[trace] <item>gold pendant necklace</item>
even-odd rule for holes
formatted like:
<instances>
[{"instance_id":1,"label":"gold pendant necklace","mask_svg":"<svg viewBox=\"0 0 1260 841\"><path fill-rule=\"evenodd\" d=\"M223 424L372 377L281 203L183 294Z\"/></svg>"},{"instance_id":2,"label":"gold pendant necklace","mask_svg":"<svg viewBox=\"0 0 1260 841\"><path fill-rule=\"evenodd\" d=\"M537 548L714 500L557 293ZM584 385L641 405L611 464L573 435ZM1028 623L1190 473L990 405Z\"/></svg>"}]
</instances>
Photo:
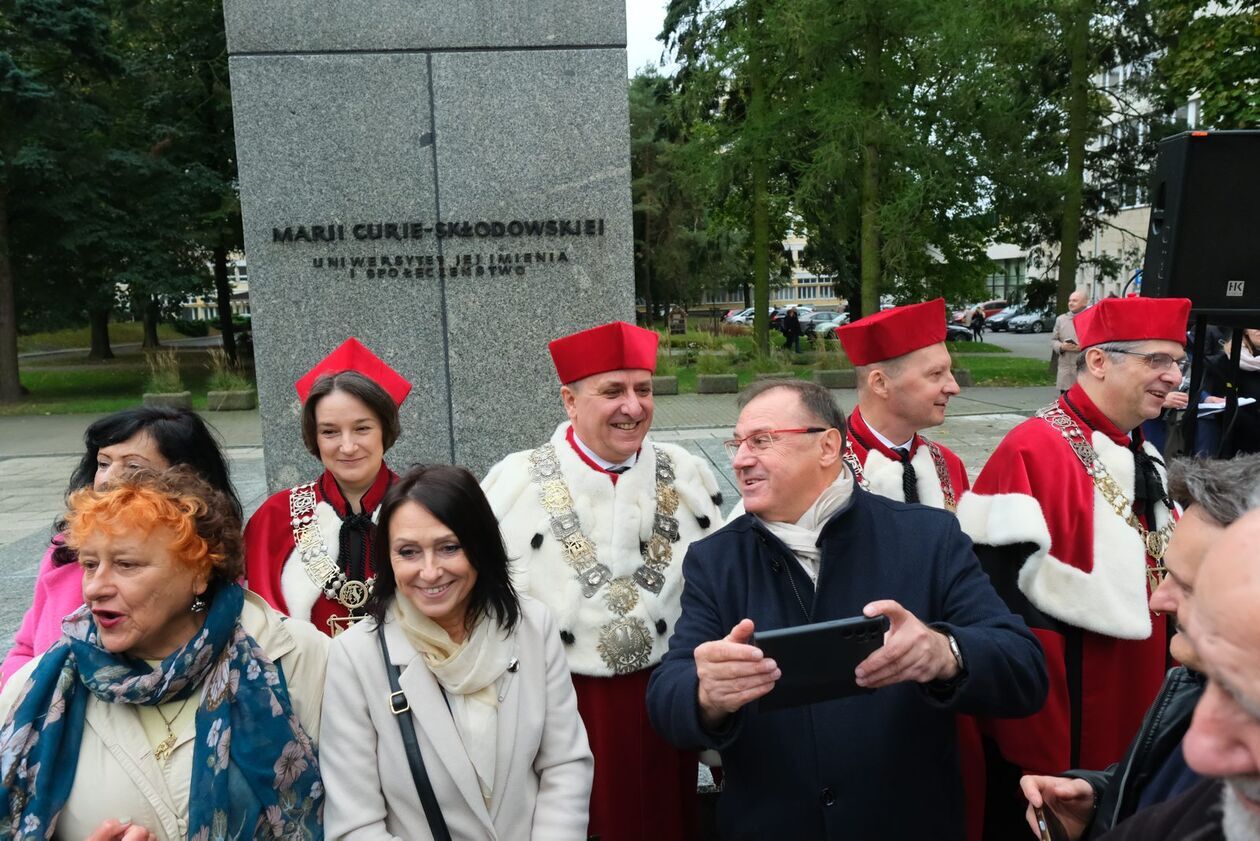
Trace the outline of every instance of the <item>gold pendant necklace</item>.
<instances>
[{"instance_id":1,"label":"gold pendant necklace","mask_svg":"<svg viewBox=\"0 0 1260 841\"><path fill-rule=\"evenodd\" d=\"M177 737L173 729L173 723L179 719L192 695L191 694L185 698L183 703L171 719L167 720L159 707L154 707L166 727L167 735L154 749L154 757L162 763L168 760L174 749Z\"/></svg>"}]
</instances>

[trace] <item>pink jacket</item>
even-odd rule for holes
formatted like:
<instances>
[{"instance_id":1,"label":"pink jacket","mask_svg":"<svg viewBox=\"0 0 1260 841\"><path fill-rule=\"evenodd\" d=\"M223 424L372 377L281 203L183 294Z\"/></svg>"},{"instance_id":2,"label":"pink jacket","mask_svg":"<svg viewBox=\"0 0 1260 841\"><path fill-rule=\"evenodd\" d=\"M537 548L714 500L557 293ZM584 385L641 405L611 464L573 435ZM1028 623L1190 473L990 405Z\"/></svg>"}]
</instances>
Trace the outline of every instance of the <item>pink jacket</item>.
<instances>
[{"instance_id":1,"label":"pink jacket","mask_svg":"<svg viewBox=\"0 0 1260 841\"><path fill-rule=\"evenodd\" d=\"M82 585L82 571L77 562L54 568L52 558L55 544L49 546L40 564L33 600L14 639L14 644L0 667L0 685L30 660L46 650L62 636L61 624L63 617L83 606Z\"/></svg>"}]
</instances>

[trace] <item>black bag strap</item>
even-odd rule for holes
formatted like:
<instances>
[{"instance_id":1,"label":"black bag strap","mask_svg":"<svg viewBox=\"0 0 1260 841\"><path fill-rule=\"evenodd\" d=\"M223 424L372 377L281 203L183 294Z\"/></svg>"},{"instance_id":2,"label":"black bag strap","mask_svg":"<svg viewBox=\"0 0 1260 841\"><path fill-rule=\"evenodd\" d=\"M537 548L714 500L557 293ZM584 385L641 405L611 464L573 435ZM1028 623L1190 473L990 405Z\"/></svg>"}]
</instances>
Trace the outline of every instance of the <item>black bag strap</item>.
<instances>
[{"instance_id":1,"label":"black bag strap","mask_svg":"<svg viewBox=\"0 0 1260 841\"><path fill-rule=\"evenodd\" d=\"M451 837L425 767L410 712L409 704L399 684L400 669L391 662L384 634L383 623L377 622L377 634L390 687L389 706L398 722L413 779L434 841L451 841Z\"/></svg>"}]
</instances>

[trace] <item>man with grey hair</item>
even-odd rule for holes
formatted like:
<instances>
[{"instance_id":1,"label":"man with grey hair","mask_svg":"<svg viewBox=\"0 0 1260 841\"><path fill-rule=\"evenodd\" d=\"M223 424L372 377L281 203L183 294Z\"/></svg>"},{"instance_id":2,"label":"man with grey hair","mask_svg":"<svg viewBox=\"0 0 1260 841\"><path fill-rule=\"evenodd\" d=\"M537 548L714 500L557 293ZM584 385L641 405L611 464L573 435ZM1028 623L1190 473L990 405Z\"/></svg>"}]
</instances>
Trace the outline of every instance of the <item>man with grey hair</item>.
<instances>
[{"instance_id":1,"label":"man with grey hair","mask_svg":"<svg viewBox=\"0 0 1260 841\"><path fill-rule=\"evenodd\" d=\"M984 575L954 515L922 505L907 505L863 490L843 463L845 424L828 391L815 384L788 380L757 383L744 394L733 438L726 443L746 513L689 547L683 570L682 612L664 659L648 685L647 706L654 728L677 747L718 749L722 755L726 783L717 807L720 834L724 839L964 838L963 803L955 713L1022 716L1040 707L1046 686L1042 655L1025 624L1008 610ZM771 711L763 699L782 676L778 664L753 643L753 633L856 617L887 617L883 646L855 667L856 685L876 692ZM904 808L906 774L914 774L914 808Z\"/></svg>"},{"instance_id":2,"label":"man with grey hair","mask_svg":"<svg viewBox=\"0 0 1260 841\"><path fill-rule=\"evenodd\" d=\"M1165 577L1150 598L1151 610L1171 616L1179 630L1170 639L1169 653L1181 665L1170 670L1122 761L1104 770L1072 770L1061 776L1025 775L1020 784L1029 803L1027 815L1030 826L1036 827L1034 808L1041 807L1059 819L1069 840L1098 838L1140 810L1176 797L1199 782L1200 776L1186 764L1181 743L1204 685L1199 658L1180 628L1188 616L1203 560L1227 528L1260 502L1260 454L1228 460L1178 460L1170 464L1168 478L1170 494L1185 509L1165 553Z\"/></svg>"},{"instance_id":3,"label":"man with grey hair","mask_svg":"<svg viewBox=\"0 0 1260 841\"><path fill-rule=\"evenodd\" d=\"M1057 317L1051 336L1052 349L1057 356L1056 384L1061 394L1074 386L1076 379L1076 364L1080 350L1074 325L1075 316L1089 306L1089 297L1083 290L1077 289L1069 297L1067 304L1067 312L1061 314Z\"/></svg>"},{"instance_id":4,"label":"man with grey hair","mask_svg":"<svg viewBox=\"0 0 1260 841\"><path fill-rule=\"evenodd\" d=\"M1104 837L1110 841L1134 841L1157 838L1163 841L1260 841L1260 624L1254 620L1260 609L1260 510L1253 509L1227 528L1209 550L1197 580L1194 597L1184 615L1184 632L1208 681L1182 744L1187 765L1206 778L1178 797L1141 812Z\"/></svg>"},{"instance_id":5,"label":"man with grey hair","mask_svg":"<svg viewBox=\"0 0 1260 841\"><path fill-rule=\"evenodd\" d=\"M1009 605L1026 619L1044 647L1052 686L1044 709L1026 719L981 722L987 780L986 827L992 837L1015 838L1026 832L1020 774L1049 775L1071 767L1104 768L1120 759L1162 684L1167 664L1167 616L1153 614L1147 602L1155 589L1178 513L1166 489L1162 457L1143 438L1139 424L1160 414L1169 393L1178 389L1187 360L1184 346L1190 301L1186 299L1105 299L1074 318L1081 347L1076 383L1058 400L1012 430L999 445L957 510L962 527L975 541L982 564Z\"/></svg>"}]
</instances>

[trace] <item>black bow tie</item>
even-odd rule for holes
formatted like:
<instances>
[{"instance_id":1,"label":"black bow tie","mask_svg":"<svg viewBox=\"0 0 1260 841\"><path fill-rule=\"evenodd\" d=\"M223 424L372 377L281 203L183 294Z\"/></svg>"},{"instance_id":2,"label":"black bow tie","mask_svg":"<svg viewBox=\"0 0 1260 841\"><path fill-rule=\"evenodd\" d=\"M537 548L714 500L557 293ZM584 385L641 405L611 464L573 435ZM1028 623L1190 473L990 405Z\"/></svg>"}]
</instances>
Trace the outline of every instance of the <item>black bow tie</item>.
<instances>
[{"instance_id":1,"label":"black bow tie","mask_svg":"<svg viewBox=\"0 0 1260 841\"><path fill-rule=\"evenodd\" d=\"M624 465L620 465L606 468L606 472L617 475L620 475L628 471L631 467Z\"/></svg>"}]
</instances>

